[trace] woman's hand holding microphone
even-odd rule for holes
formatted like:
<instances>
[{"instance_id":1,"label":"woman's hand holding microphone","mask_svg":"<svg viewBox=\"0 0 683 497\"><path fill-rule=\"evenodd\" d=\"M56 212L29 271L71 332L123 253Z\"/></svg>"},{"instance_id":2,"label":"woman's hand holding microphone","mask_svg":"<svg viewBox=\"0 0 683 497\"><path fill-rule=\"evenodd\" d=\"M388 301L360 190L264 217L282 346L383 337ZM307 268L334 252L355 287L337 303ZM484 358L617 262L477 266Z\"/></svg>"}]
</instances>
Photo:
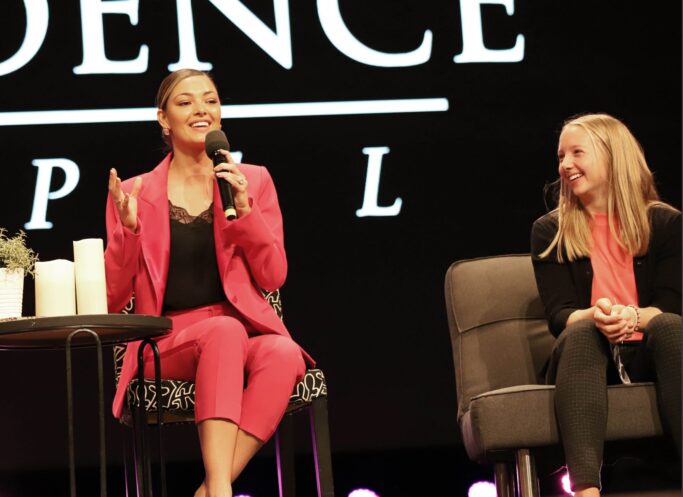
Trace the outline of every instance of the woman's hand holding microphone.
<instances>
[{"instance_id":1,"label":"woman's hand holding microphone","mask_svg":"<svg viewBox=\"0 0 683 497\"><path fill-rule=\"evenodd\" d=\"M226 162L213 167L217 177L225 179L230 184L232 188L234 205L239 217L243 217L250 213L251 209L249 202L247 189L248 185L247 179L237 166L227 150L221 149L217 151L225 157Z\"/></svg>"}]
</instances>

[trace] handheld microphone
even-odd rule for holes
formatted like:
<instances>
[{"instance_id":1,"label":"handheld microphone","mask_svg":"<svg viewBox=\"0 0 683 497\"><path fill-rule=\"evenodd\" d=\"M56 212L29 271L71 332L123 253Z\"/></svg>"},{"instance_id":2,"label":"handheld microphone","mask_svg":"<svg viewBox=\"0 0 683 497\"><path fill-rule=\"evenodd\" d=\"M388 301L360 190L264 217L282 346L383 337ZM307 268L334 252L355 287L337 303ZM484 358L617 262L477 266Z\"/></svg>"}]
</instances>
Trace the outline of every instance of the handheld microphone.
<instances>
[{"instance_id":1,"label":"handheld microphone","mask_svg":"<svg viewBox=\"0 0 683 497\"><path fill-rule=\"evenodd\" d=\"M212 159L214 167L220 164L226 163L226 158L217 151L221 149L229 151L230 145L224 132L220 130L213 130L206 135L205 144L205 149L208 156ZM216 180L218 184L222 205L223 212L228 220L234 220L237 216L233 198L232 187L226 180L216 176Z\"/></svg>"}]
</instances>

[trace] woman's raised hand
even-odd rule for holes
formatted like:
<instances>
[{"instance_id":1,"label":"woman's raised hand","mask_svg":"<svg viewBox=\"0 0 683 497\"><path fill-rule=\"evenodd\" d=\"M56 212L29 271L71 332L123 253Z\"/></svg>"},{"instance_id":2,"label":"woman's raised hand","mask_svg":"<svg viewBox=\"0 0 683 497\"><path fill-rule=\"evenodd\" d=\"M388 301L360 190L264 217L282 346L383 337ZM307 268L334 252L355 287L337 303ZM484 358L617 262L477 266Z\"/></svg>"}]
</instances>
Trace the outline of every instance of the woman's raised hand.
<instances>
[{"instance_id":1,"label":"woman's raised hand","mask_svg":"<svg viewBox=\"0 0 683 497\"><path fill-rule=\"evenodd\" d=\"M228 181L232 187L234 204L237 211L238 217L242 217L246 215L252 210L249 204L247 188L248 188L248 182L245 176L239 169L232 158L229 152L225 150L219 150L220 153L225 156L227 162L214 167L214 171L218 177Z\"/></svg>"},{"instance_id":2,"label":"woman's raised hand","mask_svg":"<svg viewBox=\"0 0 683 497\"><path fill-rule=\"evenodd\" d=\"M111 168L109 178L109 191L116 207L121 221L124 226L133 231L137 230L137 198L142 186L142 177L137 177L130 193L125 193L121 187L121 179L118 177L116 169Z\"/></svg>"}]
</instances>

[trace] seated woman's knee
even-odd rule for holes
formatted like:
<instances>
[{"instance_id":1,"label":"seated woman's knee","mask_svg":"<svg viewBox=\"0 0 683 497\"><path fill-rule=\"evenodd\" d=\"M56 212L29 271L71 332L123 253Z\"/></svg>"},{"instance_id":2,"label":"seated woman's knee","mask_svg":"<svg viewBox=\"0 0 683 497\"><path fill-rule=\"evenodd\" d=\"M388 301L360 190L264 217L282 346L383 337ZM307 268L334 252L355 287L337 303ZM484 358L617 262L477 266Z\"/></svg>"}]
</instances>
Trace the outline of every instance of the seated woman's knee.
<instances>
[{"instance_id":1,"label":"seated woman's knee","mask_svg":"<svg viewBox=\"0 0 683 497\"><path fill-rule=\"evenodd\" d=\"M248 339L248 333L244 325L238 320L232 317L226 316L218 316L206 319L202 334L202 341L213 346L246 346Z\"/></svg>"},{"instance_id":2,"label":"seated woman's knee","mask_svg":"<svg viewBox=\"0 0 683 497\"><path fill-rule=\"evenodd\" d=\"M273 335L268 335L264 345L267 349L267 353L271 361L276 362L284 369L293 371L298 376L303 375L305 368L305 363L303 359L300 347L291 339L285 336Z\"/></svg>"},{"instance_id":3,"label":"seated woman's knee","mask_svg":"<svg viewBox=\"0 0 683 497\"><path fill-rule=\"evenodd\" d=\"M680 350L681 342L681 316L671 313L662 313L651 319L645 331L648 336L648 346L678 347Z\"/></svg>"},{"instance_id":4,"label":"seated woman's knee","mask_svg":"<svg viewBox=\"0 0 683 497\"><path fill-rule=\"evenodd\" d=\"M589 342L599 343L600 337L600 333L592 320L579 320L567 326L557 339L567 344L582 343L591 343Z\"/></svg>"}]
</instances>

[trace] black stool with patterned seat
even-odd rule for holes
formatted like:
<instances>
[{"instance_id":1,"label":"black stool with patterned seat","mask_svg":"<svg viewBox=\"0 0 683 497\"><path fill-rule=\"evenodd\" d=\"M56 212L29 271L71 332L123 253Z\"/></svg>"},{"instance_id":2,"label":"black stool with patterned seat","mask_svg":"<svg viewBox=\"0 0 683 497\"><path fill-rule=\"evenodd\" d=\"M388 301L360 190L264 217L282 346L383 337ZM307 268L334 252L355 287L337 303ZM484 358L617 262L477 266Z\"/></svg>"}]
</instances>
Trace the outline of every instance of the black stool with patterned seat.
<instances>
[{"instance_id":1,"label":"black stool with patterned seat","mask_svg":"<svg viewBox=\"0 0 683 497\"><path fill-rule=\"evenodd\" d=\"M275 445L280 497L295 497L296 491L294 464L295 444L291 414L308 410L311 429L311 440L316 473L317 493L319 497L334 497L333 480L327 406L327 386L324 374L320 369L308 369L303 378L294 388L286 412L275 434ZM148 425L165 424L194 422L195 385L192 381L161 379L161 417L158 412L157 390L153 380L145 379L140 389L140 381L136 378L129 384L121 422L133 429L135 437L134 458L135 478L129 480L135 483L137 495L151 495L150 459L144 432ZM115 379L118 384L126 346L114 346ZM264 296L282 319L282 308L279 289L273 292L264 292ZM162 496L166 497L163 455L160 443L161 488ZM132 300L123 312L128 313L133 312L134 304Z\"/></svg>"}]
</instances>

